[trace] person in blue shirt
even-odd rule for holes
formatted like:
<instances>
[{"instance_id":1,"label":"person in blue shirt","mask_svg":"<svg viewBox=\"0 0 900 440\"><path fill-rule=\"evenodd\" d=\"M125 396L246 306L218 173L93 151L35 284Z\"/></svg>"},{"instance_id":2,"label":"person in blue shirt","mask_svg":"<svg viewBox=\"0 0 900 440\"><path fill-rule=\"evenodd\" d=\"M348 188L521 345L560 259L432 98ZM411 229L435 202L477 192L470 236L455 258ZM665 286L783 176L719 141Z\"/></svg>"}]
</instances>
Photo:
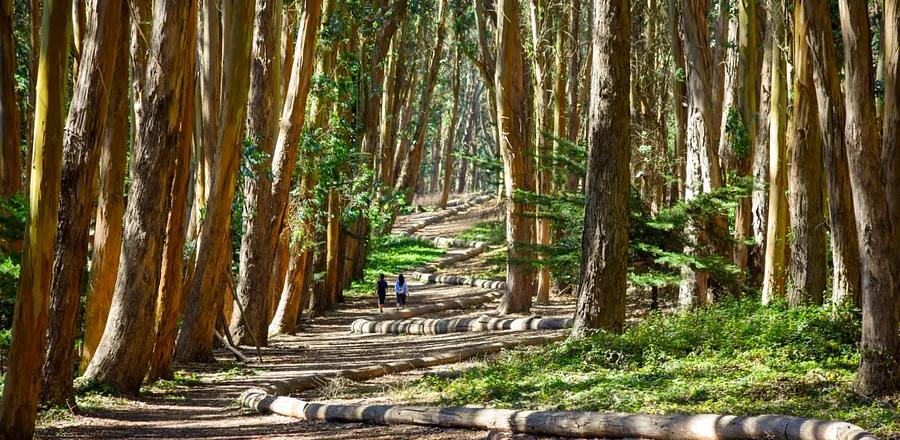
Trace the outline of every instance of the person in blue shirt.
<instances>
[{"instance_id":1,"label":"person in blue shirt","mask_svg":"<svg viewBox=\"0 0 900 440\"><path fill-rule=\"evenodd\" d=\"M379 279L376 285L376 292L378 299L379 313L383 313L384 306L386 299L386 289L388 288L388 284L385 280L384 274L380 274Z\"/></svg>"},{"instance_id":2,"label":"person in blue shirt","mask_svg":"<svg viewBox=\"0 0 900 440\"><path fill-rule=\"evenodd\" d=\"M395 290L397 301L397 309L399 310L405 307L407 297L409 293L408 286L403 275L399 273L398 278L395 284Z\"/></svg>"}]
</instances>

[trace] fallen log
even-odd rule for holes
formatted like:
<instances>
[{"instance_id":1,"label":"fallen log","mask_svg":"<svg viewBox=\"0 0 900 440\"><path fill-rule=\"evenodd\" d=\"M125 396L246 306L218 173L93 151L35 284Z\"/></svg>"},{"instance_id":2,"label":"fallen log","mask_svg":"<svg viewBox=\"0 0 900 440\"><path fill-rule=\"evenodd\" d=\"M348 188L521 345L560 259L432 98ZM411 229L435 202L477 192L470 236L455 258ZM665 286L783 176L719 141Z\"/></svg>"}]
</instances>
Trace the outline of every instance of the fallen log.
<instances>
[{"instance_id":1,"label":"fallen log","mask_svg":"<svg viewBox=\"0 0 900 440\"><path fill-rule=\"evenodd\" d=\"M503 318L484 316L480 317L469 317L434 319L379 320L366 318L357 319L351 323L351 333L358 333L399 334L418 335L430 335L463 332L476 332L514 330L557 330L571 327L573 320L569 318L545 318L538 316L534 316L523 318Z\"/></svg>"},{"instance_id":2,"label":"fallen log","mask_svg":"<svg viewBox=\"0 0 900 440\"><path fill-rule=\"evenodd\" d=\"M569 411L529 411L465 407L429 407L396 405L326 404L307 402L297 399L256 394L245 398L256 400L254 407L277 414L300 419L385 425L407 424L453 428L505 431L524 434L595 438L638 438L690 440L734 440L743 439L792 440L875 440L874 436L858 426L845 422L820 420L778 415L768 415L749 417L707 414L695 415L658 415Z\"/></svg>"},{"instance_id":3,"label":"fallen log","mask_svg":"<svg viewBox=\"0 0 900 440\"><path fill-rule=\"evenodd\" d=\"M241 404L248 408L264 412L265 408L258 406L262 400L260 396L264 397L268 395L285 395L301 391L317 388L328 379L339 378L344 378L356 381L363 381L390 374L442 365L457 363L477 356L499 352L504 349L522 346L544 345L550 343L560 341L566 338L566 333L560 332L516 338L504 341L476 344L457 350L431 356L387 362L356 368L346 369L322 373L305 373L292 378L269 381L260 384L256 387L244 392L240 398Z\"/></svg>"}]
</instances>

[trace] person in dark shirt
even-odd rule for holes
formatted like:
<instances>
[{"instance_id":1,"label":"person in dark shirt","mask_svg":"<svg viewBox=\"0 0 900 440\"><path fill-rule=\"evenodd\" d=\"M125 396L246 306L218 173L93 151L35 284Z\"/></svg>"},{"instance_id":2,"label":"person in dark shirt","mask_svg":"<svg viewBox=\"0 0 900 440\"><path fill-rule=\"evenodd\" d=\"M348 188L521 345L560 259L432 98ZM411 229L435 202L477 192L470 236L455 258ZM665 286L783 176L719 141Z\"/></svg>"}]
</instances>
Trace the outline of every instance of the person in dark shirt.
<instances>
[{"instance_id":1,"label":"person in dark shirt","mask_svg":"<svg viewBox=\"0 0 900 440\"><path fill-rule=\"evenodd\" d=\"M385 280L385 276L381 273L379 279L376 286L376 292L378 299L379 312L383 314L383 310L386 299L386 291L388 284Z\"/></svg>"}]
</instances>

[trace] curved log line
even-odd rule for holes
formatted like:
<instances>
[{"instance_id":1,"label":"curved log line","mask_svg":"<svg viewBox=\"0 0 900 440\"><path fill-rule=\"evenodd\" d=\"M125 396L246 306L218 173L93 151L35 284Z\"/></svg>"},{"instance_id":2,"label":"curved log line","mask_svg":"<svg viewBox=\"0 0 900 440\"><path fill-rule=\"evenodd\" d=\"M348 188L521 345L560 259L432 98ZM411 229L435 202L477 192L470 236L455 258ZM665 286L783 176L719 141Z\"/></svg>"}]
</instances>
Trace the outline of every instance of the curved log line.
<instances>
[{"instance_id":1,"label":"curved log line","mask_svg":"<svg viewBox=\"0 0 900 440\"><path fill-rule=\"evenodd\" d=\"M546 318L539 316L532 316L524 318L500 318L484 316L480 317L447 318L439 319L421 319L391 320L362 318L351 322L351 333L363 333L419 335L430 335L467 332L478 332L516 330L557 330L571 327L573 322L572 318Z\"/></svg>"},{"instance_id":2,"label":"curved log line","mask_svg":"<svg viewBox=\"0 0 900 440\"><path fill-rule=\"evenodd\" d=\"M759 439L802 440L876 440L874 436L858 426L846 422L821 420L777 415L767 415L748 417L709 414L691 415L657 415L576 411L533 411L464 407L425 407L396 405L324 404L304 401L288 397L278 397L258 392L247 392L242 397L242 403L257 410L300 419L385 425L406 424L452 428L497 430L518 433L572 437L677 439L683 440Z\"/></svg>"}]
</instances>

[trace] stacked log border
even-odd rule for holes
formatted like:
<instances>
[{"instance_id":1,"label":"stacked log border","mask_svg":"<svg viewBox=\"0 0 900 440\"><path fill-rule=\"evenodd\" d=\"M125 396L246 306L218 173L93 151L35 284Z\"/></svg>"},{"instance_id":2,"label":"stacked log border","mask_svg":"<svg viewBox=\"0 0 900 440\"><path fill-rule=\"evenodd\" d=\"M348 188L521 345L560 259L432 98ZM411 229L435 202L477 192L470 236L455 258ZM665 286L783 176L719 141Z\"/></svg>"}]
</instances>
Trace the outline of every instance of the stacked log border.
<instances>
[{"instance_id":1,"label":"stacked log border","mask_svg":"<svg viewBox=\"0 0 900 440\"><path fill-rule=\"evenodd\" d=\"M408 424L449 428L476 429L553 436L599 438L645 438L671 440L765 439L780 440L876 440L874 436L858 426L845 422L820 420L777 415L746 417L710 414L690 415L659 415L570 411L528 411L466 407L429 407L396 405L324 404L304 401L288 397L278 397L257 394L245 396L256 409L299 419L384 425Z\"/></svg>"},{"instance_id":2,"label":"stacked log border","mask_svg":"<svg viewBox=\"0 0 900 440\"><path fill-rule=\"evenodd\" d=\"M364 381L382 376L440 365L453 364L481 355L495 353L512 347L543 345L560 341L567 337L562 331L549 334L530 336L503 341L475 344L462 349L430 356L386 362L358 368L346 369L323 373L306 373L293 378L266 382L244 392L239 399L242 406L261 412L269 412L268 406L264 404L270 397L314 389L326 384L329 379L343 378L355 381Z\"/></svg>"},{"instance_id":3,"label":"stacked log border","mask_svg":"<svg viewBox=\"0 0 900 440\"><path fill-rule=\"evenodd\" d=\"M410 335L431 335L452 333L518 330L558 330L572 327L573 322L572 318L547 318L536 316L515 319L484 316L480 317L471 317L432 319L378 320L364 318L355 320L351 324L351 333L403 334Z\"/></svg>"}]
</instances>

